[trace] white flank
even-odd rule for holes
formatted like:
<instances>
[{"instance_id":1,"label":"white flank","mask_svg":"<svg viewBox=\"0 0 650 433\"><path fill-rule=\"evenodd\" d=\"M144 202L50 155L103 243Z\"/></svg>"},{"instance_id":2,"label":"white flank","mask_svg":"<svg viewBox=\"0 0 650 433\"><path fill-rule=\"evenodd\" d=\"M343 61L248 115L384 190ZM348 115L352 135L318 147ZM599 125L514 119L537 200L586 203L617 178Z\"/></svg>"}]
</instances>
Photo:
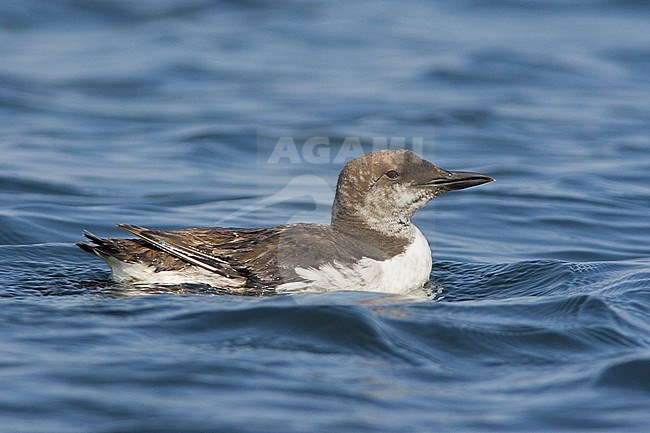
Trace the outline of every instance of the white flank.
<instances>
[{"instance_id":1,"label":"white flank","mask_svg":"<svg viewBox=\"0 0 650 433\"><path fill-rule=\"evenodd\" d=\"M411 225L415 237L412 242L403 253L384 261L380 261L368 258L364 258L351 267L347 267L337 262L329 263L318 268L296 268L295 272L306 281L300 282L286 283L278 286L277 290L289 292L300 291L317 291L340 290L370 291L400 294L404 294L421 287L429 280L432 264L431 251L427 240L417 227Z\"/></svg>"},{"instance_id":2,"label":"white flank","mask_svg":"<svg viewBox=\"0 0 650 433\"><path fill-rule=\"evenodd\" d=\"M207 284L215 287L232 288L242 287L245 280L234 280L195 266L179 271L166 271L156 272L153 268L137 263L129 263L118 260L112 257L105 256L99 255L110 267L112 271L112 277L115 281L122 282L135 282L139 284L166 285L195 284Z\"/></svg>"}]
</instances>

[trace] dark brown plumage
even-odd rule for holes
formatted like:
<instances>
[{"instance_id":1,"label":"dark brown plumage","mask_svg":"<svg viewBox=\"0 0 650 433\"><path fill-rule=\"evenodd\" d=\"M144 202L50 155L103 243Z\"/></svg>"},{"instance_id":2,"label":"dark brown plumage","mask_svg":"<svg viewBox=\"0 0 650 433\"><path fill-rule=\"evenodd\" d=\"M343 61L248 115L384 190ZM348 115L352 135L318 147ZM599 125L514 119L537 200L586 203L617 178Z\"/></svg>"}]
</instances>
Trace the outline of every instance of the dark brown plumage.
<instances>
[{"instance_id":1,"label":"dark brown plumage","mask_svg":"<svg viewBox=\"0 0 650 433\"><path fill-rule=\"evenodd\" d=\"M363 258L380 262L389 260L405 252L416 236L423 236L411 223L412 215L433 198L447 191L478 185L494 179L477 173L451 172L439 168L409 151L381 151L364 155L346 164L339 177L332 213L332 225L302 223L266 228L241 229L235 228L195 228L170 231L154 230L132 225L117 225L138 239L104 239L87 232L83 234L92 244L78 243L79 247L104 259L114 271L123 264L139 264L150 273L176 272L188 274L195 270L217 277L218 283L226 287L266 290L285 284L305 281L296 269L318 269L329 264L351 268Z\"/></svg>"}]
</instances>

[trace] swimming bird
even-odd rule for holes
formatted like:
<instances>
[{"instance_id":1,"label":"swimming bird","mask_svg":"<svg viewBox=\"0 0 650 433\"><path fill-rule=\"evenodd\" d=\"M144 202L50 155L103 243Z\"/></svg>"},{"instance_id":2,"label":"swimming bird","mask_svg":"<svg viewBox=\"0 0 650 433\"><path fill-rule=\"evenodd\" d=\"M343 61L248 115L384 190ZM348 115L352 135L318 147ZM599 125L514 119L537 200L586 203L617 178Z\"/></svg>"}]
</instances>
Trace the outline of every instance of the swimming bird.
<instances>
[{"instance_id":1,"label":"swimming bird","mask_svg":"<svg viewBox=\"0 0 650 433\"><path fill-rule=\"evenodd\" d=\"M111 268L113 280L143 284L174 284L199 283L225 289L232 293L255 294L340 290L372 291L402 294L421 287L428 282L432 266L431 250L425 237L412 221L412 216L432 199L445 193L491 182L493 178L480 173L444 170L408 150L381 150L363 155L348 162L339 175L331 216L331 224L300 223L264 228L194 228L166 231L125 224L117 226L137 237L133 239L100 238L86 231L84 235L91 243L76 243L80 248L103 259Z\"/></svg>"}]
</instances>

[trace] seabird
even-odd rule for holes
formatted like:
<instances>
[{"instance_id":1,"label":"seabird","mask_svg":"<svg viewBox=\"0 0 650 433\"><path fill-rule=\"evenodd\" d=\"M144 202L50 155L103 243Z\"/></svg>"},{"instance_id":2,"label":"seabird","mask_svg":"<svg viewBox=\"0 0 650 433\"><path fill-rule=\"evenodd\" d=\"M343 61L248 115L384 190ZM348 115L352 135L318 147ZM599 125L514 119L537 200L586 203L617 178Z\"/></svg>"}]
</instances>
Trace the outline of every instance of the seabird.
<instances>
[{"instance_id":1,"label":"seabird","mask_svg":"<svg viewBox=\"0 0 650 433\"><path fill-rule=\"evenodd\" d=\"M109 265L115 280L144 284L177 284L200 283L242 294L260 294L339 290L371 291L401 294L420 288L428 282L432 264L431 250L425 237L412 222L412 216L432 199L449 191L463 189L491 182L493 178L480 173L444 170L406 150L381 150L366 154L347 163L339 175L330 224L301 223L265 228L193 228L169 231L150 229L134 225L118 224L120 228L134 235L137 239L111 239L98 237L88 232L83 234L91 243L76 243L80 248L101 258Z\"/></svg>"}]
</instances>

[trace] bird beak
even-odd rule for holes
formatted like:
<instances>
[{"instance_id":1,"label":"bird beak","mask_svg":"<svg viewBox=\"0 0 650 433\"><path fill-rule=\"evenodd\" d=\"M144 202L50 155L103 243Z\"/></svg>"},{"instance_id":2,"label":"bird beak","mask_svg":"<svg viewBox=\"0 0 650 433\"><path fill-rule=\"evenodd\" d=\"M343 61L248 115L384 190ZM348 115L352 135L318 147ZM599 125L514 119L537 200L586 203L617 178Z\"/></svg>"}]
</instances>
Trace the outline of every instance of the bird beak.
<instances>
[{"instance_id":1,"label":"bird beak","mask_svg":"<svg viewBox=\"0 0 650 433\"><path fill-rule=\"evenodd\" d=\"M460 171L446 171L445 177L434 179L426 184L428 185L441 187L449 191L454 190L459 190L480 185L494 181L496 179L480 173Z\"/></svg>"}]
</instances>

